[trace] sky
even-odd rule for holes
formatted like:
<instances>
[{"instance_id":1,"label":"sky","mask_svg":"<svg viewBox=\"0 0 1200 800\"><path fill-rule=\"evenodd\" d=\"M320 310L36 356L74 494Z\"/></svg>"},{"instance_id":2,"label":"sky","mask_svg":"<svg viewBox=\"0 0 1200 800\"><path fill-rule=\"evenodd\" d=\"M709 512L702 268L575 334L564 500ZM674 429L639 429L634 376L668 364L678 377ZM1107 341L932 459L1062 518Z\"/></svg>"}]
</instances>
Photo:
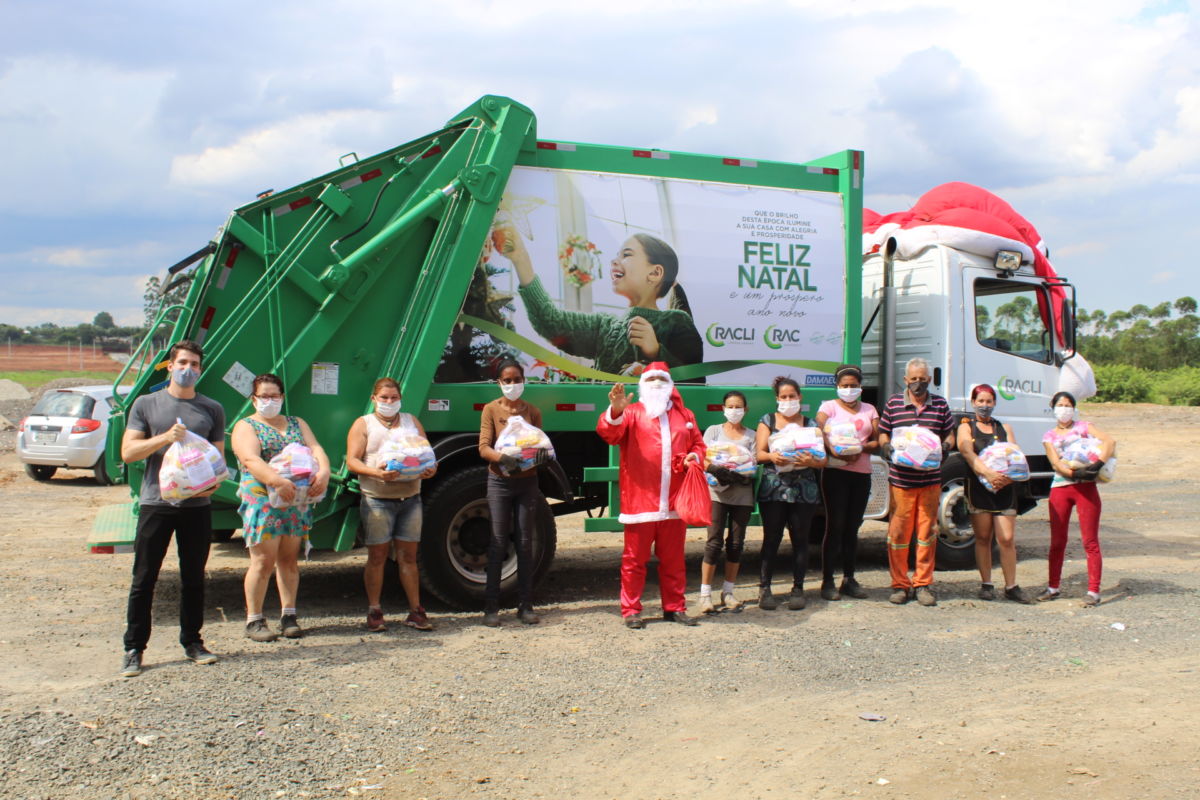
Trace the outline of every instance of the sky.
<instances>
[{"instance_id":1,"label":"sky","mask_svg":"<svg viewBox=\"0 0 1200 800\"><path fill-rule=\"evenodd\" d=\"M205 244L232 211L266 188L283 189L335 168L342 153L376 153L430 132L485 93L510 96L534 110L541 138L802 162L845 149L864 150L866 206L883 213L907 209L925 191L948 180L975 183L1003 197L1040 230L1056 270L1077 284L1080 307L1110 311L1200 294L1190 237L1200 208L1200 0L1008 0L1003 3L878 0L655 1L605 0L416 3L373 0L274 3L0 0L0 323L74 325L108 310L121 325L141 324L145 280Z\"/></svg>"}]
</instances>

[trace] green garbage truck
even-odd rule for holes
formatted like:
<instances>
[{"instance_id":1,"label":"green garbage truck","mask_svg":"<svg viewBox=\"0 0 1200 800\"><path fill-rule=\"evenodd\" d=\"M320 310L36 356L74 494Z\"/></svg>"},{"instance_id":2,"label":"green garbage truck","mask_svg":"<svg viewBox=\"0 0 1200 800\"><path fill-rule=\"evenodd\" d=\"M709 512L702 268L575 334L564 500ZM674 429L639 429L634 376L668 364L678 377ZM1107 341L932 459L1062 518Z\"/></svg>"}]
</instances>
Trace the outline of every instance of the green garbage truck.
<instances>
[{"instance_id":1,"label":"green garbage truck","mask_svg":"<svg viewBox=\"0 0 1200 800\"><path fill-rule=\"evenodd\" d=\"M150 332L167 330L142 342L119 381L134 384L110 420L107 454L110 475L130 483L135 498L143 466L120 462L119 445L131 401L166 384L166 347L183 338L202 343L206 362L197 389L225 406L230 423L251 412L248 397L254 375L275 372L286 385L285 412L305 417L335 466L327 497L316 507L312 545L342 551L354 548L359 535L357 479L345 466L346 433L356 416L369 412L372 384L383 375L399 381L404 409L419 416L439 459L438 473L423 484L424 520L420 557L425 588L449 604L464 607L481 604L490 524L485 494L486 470L477 450L480 409L498 394L493 371L502 358L523 362L529 381L524 398L540 408L558 459L539 471L546 497L534 545L538 578L550 568L556 550L555 517L587 510L586 530L620 530L615 455L593 432L613 381L633 383L647 362L665 360L702 427L721 420L722 395L732 387L747 393L751 415L773 407L769 381L781 373L801 381L808 414L832 394L835 365L861 360L864 315L879 299L862 295L861 240L863 153L851 149L802 164L541 139L531 110L507 97L485 96L434 132L368 158L346 155L338 169L282 191L269 191L233 212L210 243L169 269L163 295L187 288L183 303L163 303ZM136 508L129 504L102 509L90 543L95 552L115 552L129 545ZM227 539L239 527L236 460L228 453L231 476L212 498L215 536ZM879 467L869 516L886 516L885 474ZM648 277L622 255L636 249L652 255L657 272ZM515 592L515 554L502 570L504 594Z\"/></svg>"}]
</instances>

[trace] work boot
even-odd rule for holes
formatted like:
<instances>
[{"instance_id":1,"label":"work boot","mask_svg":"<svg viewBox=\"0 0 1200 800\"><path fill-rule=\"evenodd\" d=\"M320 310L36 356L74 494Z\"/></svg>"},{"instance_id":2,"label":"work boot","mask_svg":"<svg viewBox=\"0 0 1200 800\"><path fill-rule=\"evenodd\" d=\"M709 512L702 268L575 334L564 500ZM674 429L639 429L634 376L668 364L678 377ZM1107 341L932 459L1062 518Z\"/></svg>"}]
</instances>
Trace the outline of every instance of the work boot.
<instances>
[{"instance_id":1,"label":"work boot","mask_svg":"<svg viewBox=\"0 0 1200 800\"><path fill-rule=\"evenodd\" d=\"M760 592L758 600L758 605L760 609L767 610L775 610L778 606L778 601L774 596L769 586L760 588Z\"/></svg>"},{"instance_id":2,"label":"work boot","mask_svg":"<svg viewBox=\"0 0 1200 800\"><path fill-rule=\"evenodd\" d=\"M297 616L292 613L287 615L282 615L279 623L281 635L286 638L294 639L303 637L303 629L298 625Z\"/></svg>"},{"instance_id":3,"label":"work boot","mask_svg":"<svg viewBox=\"0 0 1200 800\"><path fill-rule=\"evenodd\" d=\"M732 612L741 612L744 603L737 599L733 593L726 592L722 592L721 598L723 607Z\"/></svg>"},{"instance_id":4,"label":"work boot","mask_svg":"<svg viewBox=\"0 0 1200 800\"><path fill-rule=\"evenodd\" d=\"M265 620L260 618L246 623L245 634L247 638L257 642L273 642L278 638L278 634L270 629Z\"/></svg>"},{"instance_id":5,"label":"work boot","mask_svg":"<svg viewBox=\"0 0 1200 800\"><path fill-rule=\"evenodd\" d=\"M865 599L869 596L866 591L856 579L852 577L847 577L842 580L839 594L856 599Z\"/></svg>"},{"instance_id":6,"label":"work boot","mask_svg":"<svg viewBox=\"0 0 1200 800\"><path fill-rule=\"evenodd\" d=\"M1004 590L1004 597L1009 600L1023 604L1031 604L1035 601L1017 585Z\"/></svg>"},{"instance_id":7,"label":"work boot","mask_svg":"<svg viewBox=\"0 0 1200 800\"><path fill-rule=\"evenodd\" d=\"M910 590L906 588L901 587L899 588L894 588L889 597L889 601L893 604L900 605L906 604L911 598Z\"/></svg>"},{"instance_id":8,"label":"work boot","mask_svg":"<svg viewBox=\"0 0 1200 800\"><path fill-rule=\"evenodd\" d=\"M485 611L483 618L483 625L489 627L500 627L501 623L499 610L490 609Z\"/></svg>"},{"instance_id":9,"label":"work boot","mask_svg":"<svg viewBox=\"0 0 1200 800\"><path fill-rule=\"evenodd\" d=\"M820 593L821 597L827 601L837 601L842 598L832 579L831 578L822 582Z\"/></svg>"},{"instance_id":10,"label":"work boot","mask_svg":"<svg viewBox=\"0 0 1200 800\"><path fill-rule=\"evenodd\" d=\"M663 617L664 621L672 622L688 626L697 626L699 623L697 618L688 616L685 611L664 611Z\"/></svg>"},{"instance_id":11,"label":"work boot","mask_svg":"<svg viewBox=\"0 0 1200 800\"><path fill-rule=\"evenodd\" d=\"M936 597L932 590L927 586L921 586L916 589L916 598L919 604L923 606L930 607L937 605Z\"/></svg>"},{"instance_id":12,"label":"work boot","mask_svg":"<svg viewBox=\"0 0 1200 800\"><path fill-rule=\"evenodd\" d=\"M805 608L806 604L806 600L802 588L793 588L789 596L788 605L788 610L801 610Z\"/></svg>"},{"instance_id":13,"label":"work boot","mask_svg":"<svg viewBox=\"0 0 1200 800\"><path fill-rule=\"evenodd\" d=\"M977 594L978 598L985 601L994 601L996 598L996 593L993 584L982 584Z\"/></svg>"},{"instance_id":14,"label":"work boot","mask_svg":"<svg viewBox=\"0 0 1200 800\"><path fill-rule=\"evenodd\" d=\"M526 606L518 609L518 619L522 624L529 625L535 625L540 623L540 617L531 606Z\"/></svg>"},{"instance_id":15,"label":"work boot","mask_svg":"<svg viewBox=\"0 0 1200 800\"><path fill-rule=\"evenodd\" d=\"M699 603L699 612L702 614L713 614L717 613L717 610L713 603L711 595L701 595Z\"/></svg>"}]
</instances>

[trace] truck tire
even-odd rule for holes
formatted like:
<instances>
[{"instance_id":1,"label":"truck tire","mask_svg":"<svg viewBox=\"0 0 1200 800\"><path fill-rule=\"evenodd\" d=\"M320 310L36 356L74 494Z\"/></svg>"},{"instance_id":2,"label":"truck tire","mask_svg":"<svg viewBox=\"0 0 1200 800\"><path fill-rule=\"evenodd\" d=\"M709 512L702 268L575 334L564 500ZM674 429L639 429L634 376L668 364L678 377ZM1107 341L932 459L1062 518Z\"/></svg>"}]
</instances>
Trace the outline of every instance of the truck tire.
<instances>
[{"instance_id":1,"label":"truck tire","mask_svg":"<svg viewBox=\"0 0 1200 800\"><path fill-rule=\"evenodd\" d=\"M25 464L25 470L28 476L36 481L42 482L50 480L57 470L57 467L50 465L43 465Z\"/></svg>"},{"instance_id":2,"label":"truck tire","mask_svg":"<svg viewBox=\"0 0 1200 800\"><path fill-rule=\"evenodd\" d=\"M486 496L487 466L473 466L440 480L424 500L424 520L419 553L422 584L429 592L455 609L477 609L483 607L486 578L487 548L491 533L491 521ZM556 552L556 524L549 505L543 501L539 508L533 545L534 583L535 587L548 571ZM510 546L501 570L501 603L508 606L515 600L518 580L515 550Z\"/></svg>"},{"instance_id":3,"label":"truck tire","mask_svg":"<svg viewBox=\"0 0 1200 800\"><path fill-rule=\"evenodd\" d=\"M943 484L937 519L938 535L935 563L937 570L966 570L976 568L975 538L966 501L965 478L955 478ZM993 536L992 549L993 571L999 568L999 555L998 544Z\"/></svg>"}]
</instances>

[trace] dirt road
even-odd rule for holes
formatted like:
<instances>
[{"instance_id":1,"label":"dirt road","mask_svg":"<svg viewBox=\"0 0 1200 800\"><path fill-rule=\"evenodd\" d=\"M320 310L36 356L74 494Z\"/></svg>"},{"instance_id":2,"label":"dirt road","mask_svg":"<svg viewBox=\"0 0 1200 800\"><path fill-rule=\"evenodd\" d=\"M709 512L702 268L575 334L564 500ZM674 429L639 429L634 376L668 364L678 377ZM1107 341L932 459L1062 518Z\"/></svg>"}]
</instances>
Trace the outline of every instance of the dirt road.
<instances>
[{"instance_id":1,"label":"dirt road","mask_svg":"<svg viewBox=\"0 0 1200 800\"><path fill-rule=\"evenodd\" d=\"M539 596L543 625L482 628L477 617L429 606L438 629L426 635L395 625L379 636L362 631L361 552L319 555L302 567L301 618L310 635L298 641L256 645L242 637L244 552L239 540L213 547L205 640L224 660L209 668L186 663L176 641L177 574L170 554L160 584L146 673L131 681L116 677L131 556L88 556L82 546L96 508L128 497L125 487L97 488L85 472L62 472L46 485L29 480L11 452L0 456L0 594L8 611L0 620L0 797L116 797L641 798L753 797L1060 798L1197 797L1200 771L1193 707L1200 694L1200 528L1193 515L1199 471L1200 409L1100 405L1084 414L1120 440L1118 481L1103 487L1104 603L1092 610L1079 606L1086 574L1074 525L1061 601L1033 606L978 601L976 573L938 573L939 606L890 606L881 525L865 526L861 576L871 599L826 603L812 589L807 610L721 614L692 629L656 622L640 633L621 628L615 609L619 537L582 533L578 521L560 520L559 557ZM1020 582L1032 591L1044 586L1048 535L1043 507L1019 520ZM689 586L696 591L702 535L689 537ZM401 616L400 591L393 579L384 594L391 619ZM756 573L761 532L753 529L744 575ZM755 580L744 576L739 593L748 598Z\"/></svg>"}]
</instances>

